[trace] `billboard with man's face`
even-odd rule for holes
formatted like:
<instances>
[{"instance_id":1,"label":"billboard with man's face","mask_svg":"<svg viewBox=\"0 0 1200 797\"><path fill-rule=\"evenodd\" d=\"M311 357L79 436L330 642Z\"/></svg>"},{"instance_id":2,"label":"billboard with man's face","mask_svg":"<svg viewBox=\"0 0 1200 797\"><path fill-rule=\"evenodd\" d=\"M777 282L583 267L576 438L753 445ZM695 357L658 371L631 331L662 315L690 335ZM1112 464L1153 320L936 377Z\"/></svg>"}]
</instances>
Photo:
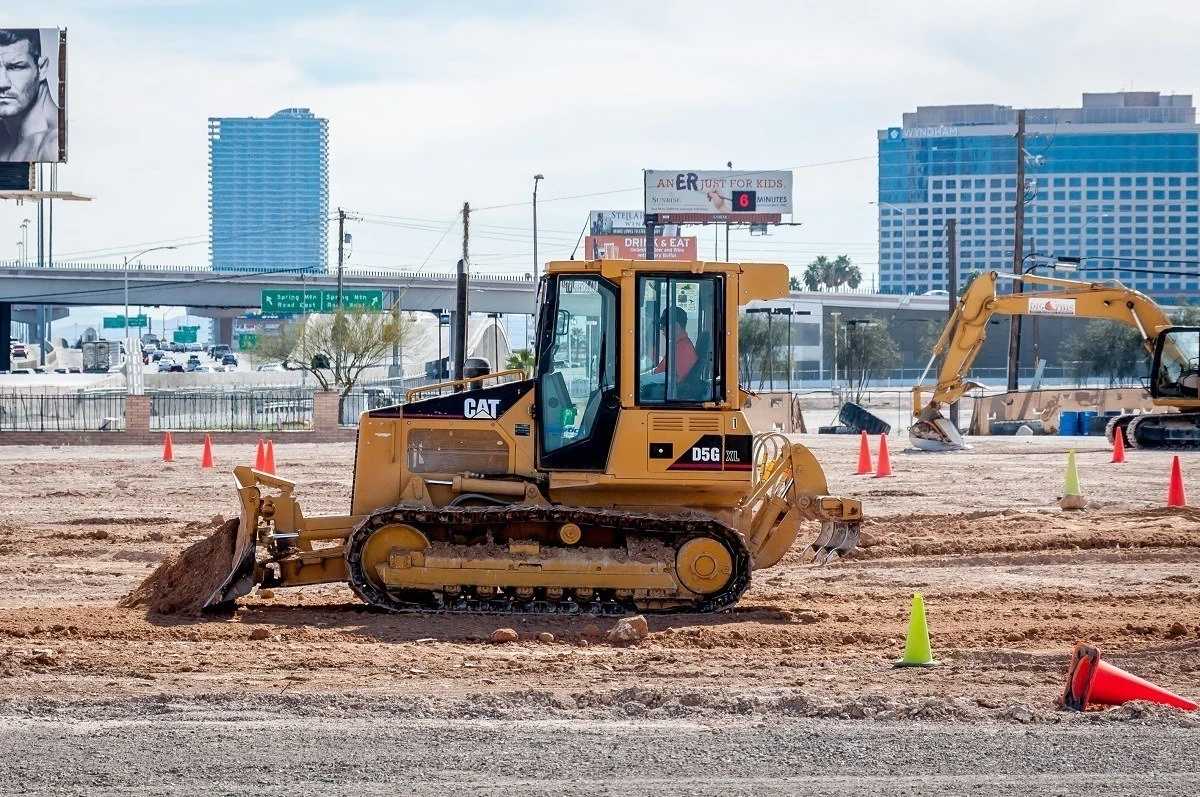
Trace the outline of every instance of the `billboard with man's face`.
<instances>
[{"instance_id":1,"label":"billboard with man's face","mask_svg":"<svg viewBox=\"0 0 1200 797\"><path fill-rule=\"evenodd\" d=\"M66 141L65 32L56 28L44 29L0 28L0 163L57 163L66 161Z\"/></svg>"}]
</instances>

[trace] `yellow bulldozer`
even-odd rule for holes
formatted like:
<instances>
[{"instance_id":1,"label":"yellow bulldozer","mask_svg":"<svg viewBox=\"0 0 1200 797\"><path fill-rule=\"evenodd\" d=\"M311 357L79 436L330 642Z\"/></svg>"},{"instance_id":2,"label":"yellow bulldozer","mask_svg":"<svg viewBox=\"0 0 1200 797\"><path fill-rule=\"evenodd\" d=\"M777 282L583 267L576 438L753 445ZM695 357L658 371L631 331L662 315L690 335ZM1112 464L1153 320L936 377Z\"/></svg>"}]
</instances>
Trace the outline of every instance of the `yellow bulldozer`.
<instances>
[{"instance_id":1,"label":"yellow bulldozer","mask_svg":"<svg viewBox=\"0 0 1200 797\"><path fill-rule=\"evenodd\" d=\"M1144 381L1154 404L1178 411L1159 414L1123 414L1110 419L1106 431L1110 444L1119 428L1130 446L1145 448L1200 448L1200 328L1175 325L1165 311L1149 297L1114 280L1090 282L1026 274L1018 278L991 272L978 275L965 290L935 347L928 365L913 392L913 413L915 421L910 428L910 441L919 449L947 451L965 448L960 432L939 410L959 399L967 390L982 386L965 378L983 344L988 322L994 314L1113 319L1136 329L1151 360L1150 374ZM1044 289L997 296L996 284L1000 276ZM935 386L922 384L938 357L945 354Z\"/></svg>"},{"instance_id":2,"label":"yellow bulldozer","mask_svg":"<svg viewBox=\"0 0 1200 797\"><path fill-rule=\"evenodd\" d=\"M626 261L551 262L540 286L535 374L503 371L411 390L402 405L369 410L360 417L350 515L307 517L289 480L243 467L235 468L241 510L231 572L214 588L206 606L225 604L255 588L345 582L363 601L382 610L621 614L629 612L716 611L732 606L749 586L752 572L778 563L808 521L820 525L804 555L824 564L856 546L863 512L859 501L830 495L822 468L808 448L776 432L754 435L742 410L750 394L738 385L738 306L788 295L788 270L783 264Z\"/></svg>"}]
</instances>

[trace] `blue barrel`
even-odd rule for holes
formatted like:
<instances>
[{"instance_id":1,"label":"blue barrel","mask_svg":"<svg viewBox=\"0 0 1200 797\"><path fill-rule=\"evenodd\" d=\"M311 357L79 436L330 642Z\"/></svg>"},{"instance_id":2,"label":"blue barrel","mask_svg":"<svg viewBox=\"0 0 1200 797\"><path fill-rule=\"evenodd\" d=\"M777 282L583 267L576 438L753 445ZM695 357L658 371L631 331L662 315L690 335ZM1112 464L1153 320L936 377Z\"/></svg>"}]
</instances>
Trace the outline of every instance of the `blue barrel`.
<instances>
[{"instance_id":1,"label":"blue barrel","mask_svg":"<svg viewBox=\"0 0 1200 797\"><path fill-rule=\"evenodd\" d=\"M1059 416L1059 436L1077 436L1079 432L1080 412L1076 411L1061 410Z\"/></svg>"},{"instance_id":2,"label":"blue barrel","mask_svg":"<svg viewBox=\"0 0 1200 797\"><path fill-rule=\"evenodd\" d=\"M1098 416L1098 412L1089 410L1079 412L1079 434L1086 436L1091 436L1091 431L1092 421Z\"/></svg>"}]
</instances>

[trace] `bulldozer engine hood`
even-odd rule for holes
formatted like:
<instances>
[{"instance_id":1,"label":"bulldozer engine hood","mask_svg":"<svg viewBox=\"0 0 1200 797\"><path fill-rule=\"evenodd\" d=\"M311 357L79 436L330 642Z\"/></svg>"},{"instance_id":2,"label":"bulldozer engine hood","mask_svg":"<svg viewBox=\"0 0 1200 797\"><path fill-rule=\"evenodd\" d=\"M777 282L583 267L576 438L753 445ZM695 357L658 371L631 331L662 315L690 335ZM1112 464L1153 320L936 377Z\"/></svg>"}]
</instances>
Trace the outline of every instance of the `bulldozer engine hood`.
<instances>
[{"instance_id":1,"label":"bulldozer engine hood","mask_svg":"<svg viewBox=\"0 0 1200 797\"><path fill-rule=\"evenodd\" d=\"M519 382L512 382L475 390L469 390L412 402L402 406L393 406L370 411L368 416L373 418L392 417L461 419L498 419L534 387L533 379Z\"/></svg>"}]
</instances>

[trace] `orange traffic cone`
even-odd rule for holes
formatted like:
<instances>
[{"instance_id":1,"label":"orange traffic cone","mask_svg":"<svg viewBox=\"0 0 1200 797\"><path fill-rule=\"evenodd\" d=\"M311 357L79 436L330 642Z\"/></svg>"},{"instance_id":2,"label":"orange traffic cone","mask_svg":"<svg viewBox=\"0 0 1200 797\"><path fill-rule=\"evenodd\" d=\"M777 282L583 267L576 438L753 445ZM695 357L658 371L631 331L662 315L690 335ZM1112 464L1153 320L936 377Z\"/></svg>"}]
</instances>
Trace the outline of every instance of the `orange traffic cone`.
<instances>
[{"instance_id":1,"label":"orange traffic cone","mask_svg":"<svg viewBox=\"0 0 1200 797\"><path fill-rule=\"evenodd\" d=\"M162 457L164 462L174 462L173 449L173 439L170 431L167 431L164 436L164 440L163 453Z\"/></svg>"},{"instance_id":2,"label":"orange traffic cone","mask_svg":"<svg viewBox=\"0 0 1200 797\"><path fill-rule=\"evenodd\" d=\"M880 434L880 443L878 459L878 468L875 474L875 478L884 477L889 477L893 475L890 464L890 459L886 439L886 435Z\"/></svg>"},{"instance_id":3,"label":"orange traffic cone","mask_svg":"<svg viewBox=\"0 0 1200 797\"><path fill-rule=\"evenodd\" d=\"M857 475L863 475L872 474L874 470L870 454L867 433L862 430L860 440L860 448Z\"/></svg>"},{"instance_id":4,"label":"orange traffic cone","mask_svg":"<svg viewBox=\"0 0 1200 797\"><path fill-rule=\"evenodd\" d=\"M1168 492L1167 507L1185 507L1187 506L1179 456L1175 455L1173 459Z\"/></svg>"},{"instance_id":5,"label":"orange traffic cone","mask_svg":"<svg viewBox=\"0 0 1200 797\"><path fill-rule=\"evenodd\" d=\"M274 451L272 441L267 439L266 444L265 455L264 472L274 476L276 472Z\"/></svg>"},{"instance_id":6,"label":"orange traffic cone","mask_svg":"<svg viewBox=\"0 0 1200 797\"><path fill-rule=\"evenodd\" d=\"M259 439L257 445L257 449L254 467L254 470L265 472L266 463L265 454L265 442L263 439Z\"/></svg>"},{"instance_id":7,"label":"orange traffic cone","mask_svg":"<svg viewBox=\"0 0 1200 797\"><path fill-rule=\"evenodd\" d=\"M1196 710L1200 705L1184 698L1101 660L1099 650L1079 643L1075 648L1068 673L1065 692L1060 699L1060 705L1080 711L1085 711L1089 703L1120 705L1133 700L1141 700L1173 706L1188 711Z\"/></svg>"},{"instance_id":8,"label":"orange traffic cone","mask_svg":"<svg viewBox=\"0 0 1200 797\"><path fill-rule=\"evenodd\" d=\"M1123 428L1119 426L1114 429L1114 442L1113 453L1111 463L1122 463L1126 462L1124 438Z\"/></svg>"},{"instance_id":9,"label":"orange traffic cone","mask_svg":"<svg viewBox=\"0 0 1200 797\"><path fill-rule=\"evenodd\" d=\"M210 435L206 434L204 440L201 468L210 468L214 467L214 461L212 449L211 439Z\"/></svg>"}]
</instances>

